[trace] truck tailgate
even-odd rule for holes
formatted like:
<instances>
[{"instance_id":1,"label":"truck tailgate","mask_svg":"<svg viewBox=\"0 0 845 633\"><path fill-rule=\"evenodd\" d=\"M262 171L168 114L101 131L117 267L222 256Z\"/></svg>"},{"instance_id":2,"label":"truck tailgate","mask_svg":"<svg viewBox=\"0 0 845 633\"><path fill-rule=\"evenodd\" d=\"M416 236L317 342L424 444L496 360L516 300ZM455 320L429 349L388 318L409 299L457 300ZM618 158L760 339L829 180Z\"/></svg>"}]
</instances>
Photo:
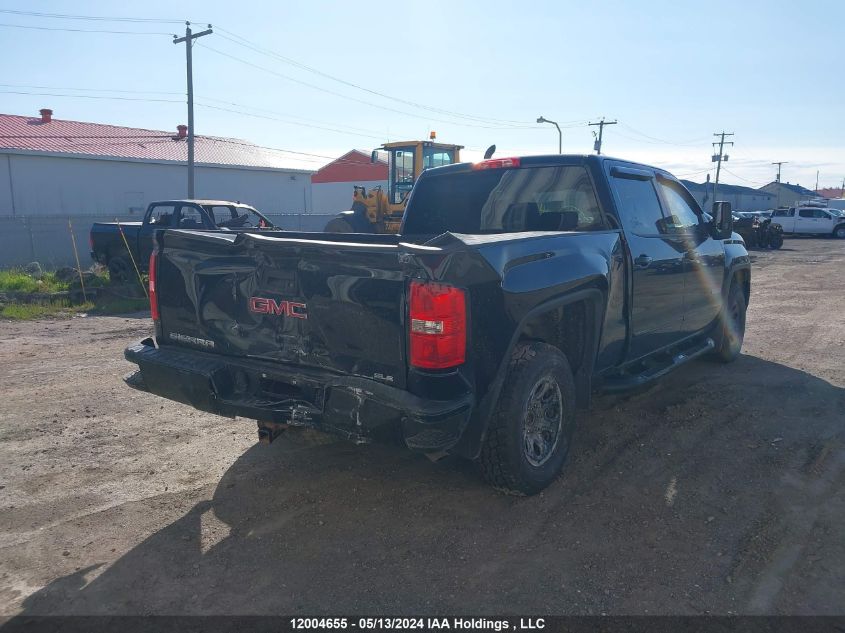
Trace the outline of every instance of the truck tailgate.
<instances>
[{"instance_id":1,"label":"truck tailgate","mask_svg":"<svg viewBox=\"0 0 845 633\"><path fill-rule=\"evenodd\" d=\"M243 233L176 231L162 233L158 259L157 292L161 318L160 343L194 348L235 357L252 358L364 377L402 388L406 380L405 292L407 255L400 242L376 239L371 243L333 241L315 235L304 237Z\"/></svg>"}]
</instances>

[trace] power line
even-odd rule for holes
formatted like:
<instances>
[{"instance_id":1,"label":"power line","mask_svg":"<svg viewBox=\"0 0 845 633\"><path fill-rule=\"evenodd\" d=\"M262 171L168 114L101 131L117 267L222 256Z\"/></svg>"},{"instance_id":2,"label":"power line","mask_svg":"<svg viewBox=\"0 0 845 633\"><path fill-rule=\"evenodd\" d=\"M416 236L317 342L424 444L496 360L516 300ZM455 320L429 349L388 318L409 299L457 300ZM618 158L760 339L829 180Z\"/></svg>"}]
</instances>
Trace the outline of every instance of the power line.
<instances>
[{"instance_id":1,"label":"power line","mask_svg":"<svg viewBox=\"0 0 845 633\"><path fill-rule=\"evenodd\" d=\"M311 88L385 110L434 122L487 129L537 129L537 127L520 121L477 116L435 107L383 93L335 76L261 46L231 31L218 29L228 34L221 36L233 43L307 71L371 94L424 110L470 121L474 121L485 125L465 123L416 115L406 112L374 104L303 82L214 49L210 47L206 48L235 60ZM53 19L159 23L163 24L178 23L182 21L173 19L147 18L138 18L51 13L30 11L0 10L0 12L9 14ZM171 35L170 33L48 27L42 27L10 24L9 27L60 31L125 34Z\"/></svg>"},{"instance_id":2,"label":"power line","mask_svg":"<svg viewBox=\"0 0 845 633\"><path fill-rule=\"evenodd\" d=\"M691 176L698 175L704 173L708 173L712 171L712 167L698 171L689 173L687 174L679 175L676 177L680 179L683 178L687 178Z\"/></svg>"},{"instance_id":3,"label":"power line","mask_svg":"<svg viewBox=\"0 0 845 633\"><path fill-rule=\"evenodd\" d=\"M738 175L731 171L726 168L723 168L723 171L745 182L757 185L763 185L767 183L751 180Z\"/></svg>"},{"instance_id":4,"label":"power line","mask_svg":"<svg viewBox=\"0 0 845 633\"><path fill-rule=\"evenodd\" d=\"M18 91L14 90L0 90L0 93L7 94L27 95L36 96L52 96L59 97L80 98L98 100L142 101L147 102L182 103L182 100L172 99L149 98L97 95L86 95L51 92Z\"/></svg>"},{"instance_id":5,"label":"power line","mask_svg":"<svg viewBox=\"0 0 845 633\"><path fill-rule=\"evenodd\" d=\"M90 33L132 35L145 35L170 36L174 34L163 32L139 31L111 30L97 29L86 29L58 27L51 27L28 25L21 25L5 23L0 23L0 27L28 29L32 30L53 31L85 33Z\"/></svg>"},{"instance_id":6,"label":"power line","mask_svg":"<svg viewBox=\"0 0 845 633\"><path fill-rule=\"evenodd\" d=\"M234 60L246 65L315 90L369 106L403 115L421 119L429 122L434 121L451 125L487 129L537 129L539 126L526 126L522 128L511 126L498 126L484 125L444 120L416 114L382 105L347 95L303 81L246 60L203 44L198 45L217 54Z\"/></svg>"},{"instance_id":7,"label":"power line","mask_svg":"<svg viewBox=\"0 0 845 633\"><path fill-rule=\"evenodd\" d=\"M196 95L197 99L220 103L228 106L276 115L286 118L265 117L276 121L300 125L302 121L328 126L333 125L327 122L278 111L239 103L228 100L211 97L204 95ZM62 91L66 90L84 92L117 93L149 95L165 95L182 96L184 92L168 91L157 91L118 89L86 88L17 84L0 84L0 87L38 89ZM344 134L350 130L363 132L362 136L371 136L384 139L386 132L351 126L345 126ZM86 95L43 93L48 96L52 95L61 96L86 98ZM254 116L246 112L232 110L234 112ZM196 103L205 107L213 107L205 104ZM102 98L107 99L112 97L104 96ZM36 95L41 93L25 93Z\"/></svg>"},{"instance_id":8,"label":"power line","mask_svg":"<svg viewBox=\"0 0 845 633\"><path fill-rule=\"evenodd\" d=\"M121 17L91 16L72 14L64 14L28 11L4 9L0 9L0 13L34 17L75 20L100 21L126 22L147 23L167 23L182 24L185 20L171 19Z\"/></svg>"},{"instance_id":9,"label":"power line","mask_svg":"<svg viewBox=\"0 0 845 633\"><path fill-rule=\"evenodd\" d=\"M258 114L236 109L224 107L196 101L196 105L203 108L227 112L284 123L292 125L324 130L354 136L364 137L381 141L388 136L375 131L355 128L341 129L334 127L301 121L289 120L274 116ZM19 91L9 90L0 90L0 94L12 94L34 96L47 96L65 98L77 98L99 100L110 100L167 103L183 103L182 99L170 99L99 95L70 94L53 92ZM199 97L199 99L205 99L245 108L251 108L248 106L206 97ZM37 138L45 138L41 136Z\"/></svg>"},{"instance_id":10,"label":"power line","mask_svg":"<svg viewBox=\"0 0 845 633\"><path fill-rule=\"evenodd\" d=\"M221 37L255 52L268 56L306 71L376 96L414 107L432 112L483 123L489 123L511 125L522 127L530 124L528 122L471 115L432 106L390 95L358 84L330 74L261 46L245 38L223 28L219 28Z\"/></svg>"},{"instance_id":11,"label":"power line","mask_svg":"<svg viewBox=\"0 0 845 633\"><path fill-rule=\"evenodd\" d=\"M141 90L119 89L84 88L61 86L50 86L23 84L4 84L0 83L0 87L13 88L41 89L50 90L66 90L86 92L107 92L133 94L149 94L180 95L184 94L183 92L171 91L159 91Z\"/></svg>"},{"instance_id":12,"label":"power line","mask_svg":"<svg viewBox=\"0 0 845 633\"><path fill-rule=\"evenodd\" d=\"M708 139L710 137L700 137L696 139L691 139L687 141L673 141L652 136L644 133L623 122L618 122L624 127L634 133L649 139L655 143L674 145L679 146L697 146Z\"/></svg>"}]
</instances>

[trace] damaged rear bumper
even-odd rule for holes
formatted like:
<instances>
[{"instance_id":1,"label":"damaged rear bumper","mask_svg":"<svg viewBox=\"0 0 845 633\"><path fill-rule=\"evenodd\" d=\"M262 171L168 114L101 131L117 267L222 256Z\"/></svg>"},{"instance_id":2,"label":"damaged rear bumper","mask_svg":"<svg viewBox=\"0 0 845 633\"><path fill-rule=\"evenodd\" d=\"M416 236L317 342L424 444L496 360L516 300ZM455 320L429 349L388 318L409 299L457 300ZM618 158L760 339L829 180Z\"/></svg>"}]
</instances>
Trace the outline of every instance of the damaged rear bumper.
<instances>
[{"instance_id":1,"label":"damaged rear bumper","mask_svg":"<svg viewBox=\"0 0 845 633\"><path fill-rule=\"evenodd\" d=\"M423 399L405 391L364 378L338 375L319 370L299 368L250 359L241 359L171 346L155 347L152 339L147 338L125 349L125 358L140 368L125 379L127 385L212 413L230 417L239 416L272 423L311 427L343 436L357 443L394 438L398 427L409 449L425 452L448 450L458 442L470 418L473 406L471 394L447 401Z\"/></svg>"}]
</instances>

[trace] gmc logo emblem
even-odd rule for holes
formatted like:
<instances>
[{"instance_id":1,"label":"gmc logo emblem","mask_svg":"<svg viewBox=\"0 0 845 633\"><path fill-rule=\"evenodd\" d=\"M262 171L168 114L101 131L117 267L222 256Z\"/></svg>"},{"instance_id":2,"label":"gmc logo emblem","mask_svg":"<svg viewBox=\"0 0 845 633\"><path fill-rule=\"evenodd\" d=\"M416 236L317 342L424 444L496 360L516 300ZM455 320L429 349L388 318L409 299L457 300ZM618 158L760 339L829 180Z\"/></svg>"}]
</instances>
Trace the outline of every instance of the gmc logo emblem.
<instances>
[{"instance_id":1,"label":"gmc logo emblem","mask_svg":"<svg viewBox=\"0 0 845 633\"><path fill-rule=\"evenodd\" d=\"M279 301L269 298L255 297L251 297L249 303L249 310L254 313L263 314L270 314L303 319L307 319L307 307L305 303L294 302L285 300Z\"/></svg>"}]
</instances>

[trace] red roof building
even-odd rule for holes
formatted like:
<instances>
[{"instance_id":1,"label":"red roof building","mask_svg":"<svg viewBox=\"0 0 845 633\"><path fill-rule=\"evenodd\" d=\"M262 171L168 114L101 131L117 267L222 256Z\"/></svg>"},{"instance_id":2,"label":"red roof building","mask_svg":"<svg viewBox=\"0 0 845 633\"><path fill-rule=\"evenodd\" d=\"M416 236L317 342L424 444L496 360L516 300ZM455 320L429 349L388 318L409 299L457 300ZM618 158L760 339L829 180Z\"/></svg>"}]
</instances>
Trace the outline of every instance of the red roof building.
<instances>
[{"instance_id":1,"label":"red roof building","mask_svg":"<svg viewBox=\"0 0 845 633\"><path fill-rule=\"evenodd\" d=\"M312 183L337 183L341 182L360 183L375 181L386 181L388 177L388 167L387 162L380 159L375 163L371 163L371 156L361 151L353 149L342 156L329 163L318 170L312 176Z\"/></svg>"},{"instance_id":2,"label":"red roof building","mask_svg":"<svg viewBox=\"0 0 845 633\"><path fill-rule=\"evenodd\" d=\"M388 163L380 158L374 164L369 153L354 149L324 166L312 175L312 200L314 213L324 213L331 214L350 209L354 184L363 186L368 190L376 186L386 187L388 179Z\"/></svg>"}]
</instances>

